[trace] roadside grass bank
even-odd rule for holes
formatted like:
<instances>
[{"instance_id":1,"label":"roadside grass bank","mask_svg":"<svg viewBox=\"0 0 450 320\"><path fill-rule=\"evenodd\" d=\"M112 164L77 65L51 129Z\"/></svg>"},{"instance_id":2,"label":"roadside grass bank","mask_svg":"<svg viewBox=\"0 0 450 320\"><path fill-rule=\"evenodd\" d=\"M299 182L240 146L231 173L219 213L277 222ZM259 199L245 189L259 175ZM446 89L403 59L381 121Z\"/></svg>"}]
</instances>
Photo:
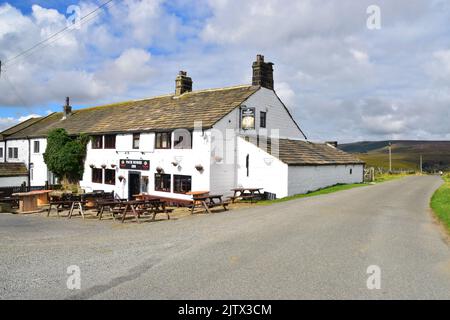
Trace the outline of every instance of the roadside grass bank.
<instances>
[{"instance_id":1,"label":"roadside grass bank","mask_svg":"<svg viewBox=\"0 0 450 320\"><path fill-rule=\"evenodd\" d=\"M436 191L432 197L431 202L431 207L436 215L440 219L450 233L450 173L443 176L445 183Z\"/></svg>"},{"instance_id":2,"label":"roadside grass bank","mask_svg":"<svg viewBox=\"0 0 450 320\"><path fill-rule=\"evenodd\" d=\"M388 173L385 173L381 174L376 174L375 176L375 180L374 182L376 183L394 180L397 179L403 178L405 177L414 175L415 174L402 173L398 173L392 174Z\"/></svg>"},{"instance_id":3,"label":"roadside grass bank","mask_svg":"<svg viewBox=\"0 0 450 320\"><path fill-rule=\"evenodd\" d=\"M272 200L266 200L258 202L259 205L269 205L303 198L332 193L370 185L375 183L375 184L402 178L412 175L410 174L402 173L400 174L393 174L385 173L387 174L376 175L374 183L370 183L364 182L365 183L345 184L339 184L321 189L303 194L295 195L283 198Z\"/></svg>"},{"instance_id":4,"label":"roadside grass bank","mask_svg":"<svg viewBox=\"0 0 450 320\"><path fill-rule=\"evenodd\" d=\"M258 204L261 205L269 205L293 200L303 198L309 197L326 194L337 192L339 191L351 189L359 187L367 186L369 184L365 183L359 183L355 184L339 184L321 189L311 192L304 194L295 195L283 198L273 200L269 200L259 201Z\"/></svg>"}]
</instances>

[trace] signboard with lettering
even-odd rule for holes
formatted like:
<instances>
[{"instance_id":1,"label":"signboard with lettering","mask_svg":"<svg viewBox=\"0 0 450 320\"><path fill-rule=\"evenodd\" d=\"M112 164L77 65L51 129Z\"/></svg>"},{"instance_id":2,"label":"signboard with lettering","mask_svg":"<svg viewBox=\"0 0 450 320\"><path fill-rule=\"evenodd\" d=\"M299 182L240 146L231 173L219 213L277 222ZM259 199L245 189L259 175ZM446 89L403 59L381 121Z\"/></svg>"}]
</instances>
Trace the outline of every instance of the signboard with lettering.
<instances>
[{"instance_id":1,"label":"signboard with lettering","mask_svg":"<svg viewBox=\"0 0 450 320\"><path fill-rule=\"evenodd\" d=\"M148 160L135 160L125 159L121 159L120 162L120 169L124 169L139 170L148 171L150 168L150 161Z\"/></svg>"},{"instance_id":2,"label":"signboard with lettering","mask_svg":"<svg viewBox=\"0 0 450 320\"><path fill-rule=\"evenodd\" d=\"M243 107L241 110L241 128L244 130L251 130L255 129L255 108L253 108Z\"/></svg>"}]
</instances>

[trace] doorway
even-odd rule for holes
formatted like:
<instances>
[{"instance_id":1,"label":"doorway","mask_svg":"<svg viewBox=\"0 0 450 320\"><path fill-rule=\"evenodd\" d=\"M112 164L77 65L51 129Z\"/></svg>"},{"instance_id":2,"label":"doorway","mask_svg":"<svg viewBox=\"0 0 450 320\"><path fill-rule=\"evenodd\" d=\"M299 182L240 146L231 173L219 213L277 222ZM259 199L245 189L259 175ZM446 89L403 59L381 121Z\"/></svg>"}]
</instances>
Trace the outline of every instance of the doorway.
<instances>
[{"instance_id":1,"label":"doorway","mask_svg":"<svg viewBox=\"0 0 450 320\"><path fill-rule=\"evenodd\" d=\"M129 173L128 186L128 196L129 200L132 200L133 196L133 195L137 195L140 194L141 190L140 184L141 182L141 174L137 172L131 172Z\"/></svg>"}]
</instances>

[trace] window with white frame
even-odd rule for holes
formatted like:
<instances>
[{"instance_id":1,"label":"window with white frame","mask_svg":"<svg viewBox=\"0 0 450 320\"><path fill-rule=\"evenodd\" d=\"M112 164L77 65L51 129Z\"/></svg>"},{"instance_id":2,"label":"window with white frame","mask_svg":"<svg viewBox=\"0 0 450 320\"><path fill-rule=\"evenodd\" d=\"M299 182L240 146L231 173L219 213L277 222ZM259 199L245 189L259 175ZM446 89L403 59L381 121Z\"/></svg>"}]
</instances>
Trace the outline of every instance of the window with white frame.
<instances>
[{"instance_id":1,"label":"window with white frame","mask_svg":"<svg viewBox=\"0 0 450 320\"><path fill-rule=\"evenodd\" d=\"M8 150L8 158L11 159L18 159L18 148L16 147L9 147Z\"/></svg>"}]
</instances>

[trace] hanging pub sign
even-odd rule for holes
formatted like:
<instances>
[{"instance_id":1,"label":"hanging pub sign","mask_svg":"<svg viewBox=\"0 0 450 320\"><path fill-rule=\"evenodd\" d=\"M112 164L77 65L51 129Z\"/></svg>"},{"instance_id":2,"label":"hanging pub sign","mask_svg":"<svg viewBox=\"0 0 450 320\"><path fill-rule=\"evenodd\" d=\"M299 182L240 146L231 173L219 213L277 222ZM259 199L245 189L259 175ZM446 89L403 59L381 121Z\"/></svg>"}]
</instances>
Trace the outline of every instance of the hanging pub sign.
<instances>
[{"instance_id":1,"label":"hanging pub sign","mask_svg":"<svg viewBox=\"0 0 450 320\"><path fill-rule=\"evenodd\" d=\"M255 129L255 108L250 108L242 106L241 111L241 129L246 130L250 130Z\"/></svg>"},{"instance_id":2,"label":"hanging pub sign","mask_svg":"<svg viewBox=\"0 0 450 320\"><path fill-rule=\"evenodd\" d=\"M139 170L148 171L150 168L150 161L146 160L135 160L125 159L121 159L120 162L120 169L126 169Z\"/></svg>"}]
</instances>

